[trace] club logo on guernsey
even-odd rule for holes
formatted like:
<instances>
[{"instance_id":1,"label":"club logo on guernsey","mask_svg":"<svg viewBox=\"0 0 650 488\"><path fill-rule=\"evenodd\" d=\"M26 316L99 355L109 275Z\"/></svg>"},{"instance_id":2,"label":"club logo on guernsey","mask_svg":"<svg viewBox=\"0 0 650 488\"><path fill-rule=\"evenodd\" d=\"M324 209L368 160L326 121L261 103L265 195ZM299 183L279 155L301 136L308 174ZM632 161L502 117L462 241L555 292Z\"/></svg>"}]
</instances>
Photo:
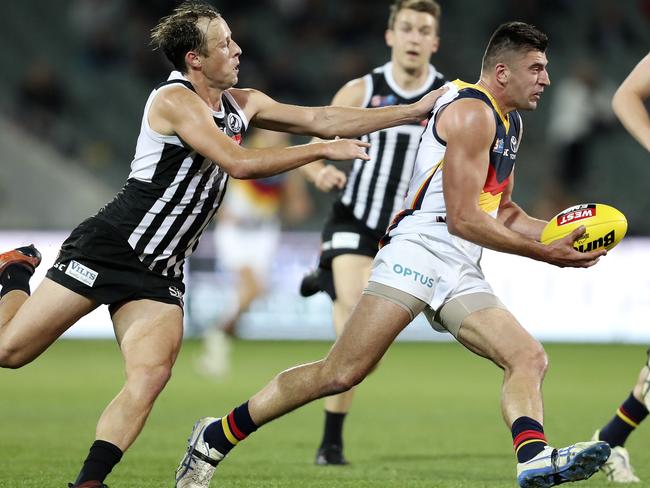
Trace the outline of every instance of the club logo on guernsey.
<instances>
[{"instance_id":1,"label":"club logo on guernsey","mask_svg":"<svg viewBox=\"0 0 650 488\"><path fill-rule=\"evenodd\" d=\"M91 269L74 260L71 260L65 271L65 274L85 284L90 287L93 286L98 276L98 272Z\"/></svg>"},{"instance_id":2,"label":"club logo on guernsey","mask_svg":"<svg viewBox=\"0 0 650 488\"><path fill-rule=\"evenodd\" d=\"M242 121L238 114L233 113L229 113L227 117L227 125L230 130L231 131L236 134L240 132L244 123Z\"/></svg>"},{"instance_id":3,"label":"club logo on guernsey","mask_svg":"<svg viewBox=\"0 0 650 488\"><path fill-rule=\"evenodd\" d=\"M434 285L434 279L424 274L414 270L410 268L396 263L393 267L393 272L411 280L414 282L422 284L428 288L432 288Z\"/></svg>"}]
</instances>

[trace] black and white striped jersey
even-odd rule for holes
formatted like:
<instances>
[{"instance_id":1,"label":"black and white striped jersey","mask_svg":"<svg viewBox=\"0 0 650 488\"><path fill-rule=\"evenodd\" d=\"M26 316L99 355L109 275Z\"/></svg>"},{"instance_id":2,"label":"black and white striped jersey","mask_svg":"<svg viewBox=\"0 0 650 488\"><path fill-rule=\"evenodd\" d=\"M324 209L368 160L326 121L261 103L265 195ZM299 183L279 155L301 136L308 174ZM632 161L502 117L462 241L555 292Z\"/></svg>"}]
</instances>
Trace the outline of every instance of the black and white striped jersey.
<instances>
[{"instance_id":1,"label":"black and white striped jersey","mask_svg":"<svg viewBox=\"0 0 650 488\"><path fill-rule=\"evenodd\" d=\"M191 83L175 70L166 81L153 90L146 104L130 174L126 184L113 200L101 209L96 216L116 228L134 250L142 263L154 272L171 277L182 277L184 261L197 247L200 236L216 212L223 198L226 188L228 176L218 165L202 156L185 144L176 136L165 136L153 131L148 122L148 112L156 94L170 86L183 86L194 91ZM213 113L215 124L227 135L239 143L249 123L244 113L229 93L224 91L221 100L221 110Z\"/></svg>"},{"instance_id":2,"label":"black and white striped jersey","mask_svg":"<svg viewBox=\"0 0 650 488\"><path fill-rule=\"evenodd\" d=\"M363 225L382 234L388 226L393 215L401 209L406 195L420 139L427 122L426 120L421 123L404 125L378 131L360 138L371 144L369 151L370 161L355 160L342 193L337 203L346 207ZM366 92L363 107L378 107L416 102L426 93L443 85L445 81L443 76L430 64L428 81L418 90L406 92L398 86L392 75L392 62L375 69L364 77Z\"/></svg>"}]
</instances>

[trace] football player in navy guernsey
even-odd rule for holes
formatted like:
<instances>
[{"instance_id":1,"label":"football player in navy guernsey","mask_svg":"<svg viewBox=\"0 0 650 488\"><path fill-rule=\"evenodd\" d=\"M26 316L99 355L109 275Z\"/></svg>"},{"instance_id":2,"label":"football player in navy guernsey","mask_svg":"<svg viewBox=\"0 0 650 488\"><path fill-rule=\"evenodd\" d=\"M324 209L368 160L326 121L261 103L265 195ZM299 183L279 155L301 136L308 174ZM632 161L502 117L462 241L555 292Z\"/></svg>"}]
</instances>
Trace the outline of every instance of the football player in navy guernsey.
<instances>
[{"instance_id":1,"label":"football player in navy guernsey","mask_svg":"<svg viewBox=\"0 0 650 488\"><path fill-rule=\"evenodd\" d=\"M647 418L650 407L650 349L645 364L640 371L632 391L616 411L608 423L596 431L593 440L603 440L609 443L612 449L611 456L601 469L610 481L625 483L640 481L632 468L628 451L624 446L629 435ZM650 118L644 102L650 97L650 54L647 54L633 69L616 91L612 101L612 107L616 115L628 131L646 150L650 152Z\"/></svg>"},{"instance_id":2,"label":"football player in navy guernsey","mask_svg":"<svg viewBox=\"0 0 650 488\"><path fill-rule=\"evenodd\" d=\"M241 51L224 19L214 7L204 2L185 2L153 29L152 40L176 68L165 82L154 89L146 103L131 172L123 190L96 214L79 225L63 244L58 257L31 298L28 280L41 261L39 252L31 245L0 254L0 367L17 369L35 359L77 320L100 305L108 304L127 377L123 388L104 410L96 429L96 439L72 488L103 488L105 478L139 434L156 398L168 381L181 343L183 328L183 262L197 247L199 238L221 203L229 176L244 179L270 176L322 158L337 160L366 159L367 143L356 139L340 139L285 148L247 149L238 146L248 125L274 130L333 139L337 137L352 138L387 127L426 119L441 92L428 94L413 104L373 109L338 107L309 108L280 104L257 90L232 88L237 82Z\"/></svg>"},{"instance_id":3,"label":"football player in navy guernsey","mask_svg":"<svg viewBox=\"0 0 650 488\"><path fill-rule=\"evenodd\" d=\"M392 218L401 209L412 172L418 146L426 121L373 132L360 139L371 143L370 161L356 160L348 178L337 168L319 161L300 168L319 189L327 191L336 186L343 186L342 192L334 204L323 230L320 261L316 270L305 277L301 285L301 294L309 296L319 291L326 291L333 300L332 313L335 331L338 337L368 281L373 259L378 250L378 244ZM364 107L387 106L415 101L424 94L443 85L445 79L430 63L431 56L438 50L441 9L436 0L397 0L391 5L385 39L392 52L390 61L361 78L350 81L335 96L331 104ZM316 454L316 465L348 464L343 452L343 424L352 402L353 390L325 398L324 434Z\"/></svg>"},{"instance_id":4,"label":"football player in navy guernsey","mask_svg":"<svg viewBox=\"0 0 650 488\"><path fill-rule=\"evenodd\" d=\"M404 207L393 220L375 258L367 286L331 350L324 359L282 371L250 399L221 418L205 417L195 423L185 455L177 471L177 488L206 488L218 465L234 447L261 426L313 400L348 390L361 382L375 366L398 335L422 311L435 329L451 333L466 348L503 369L502 416L512 435L518 484L523 488L543 487L590 478L611 454L606 441L583 441L558 450L548 445L543 426L543 405L541 387L548 360L542 345L523 328L492 291L479 265L483 247L543 261L557 266L585 268L595 265L605 250L582 253L573 248L574 241L584 233L584 227L546 246L538 241L547 222L530 217L511 200L514 182L513 171L522 134L521 110L534 110L550 81L546 66L547 36L532 25L512 21L499 27L493 34L485 51L479 82L472 84L457 80L446 85L450 89L438 99L421 140Z\"/></svg>"}]
</instances>

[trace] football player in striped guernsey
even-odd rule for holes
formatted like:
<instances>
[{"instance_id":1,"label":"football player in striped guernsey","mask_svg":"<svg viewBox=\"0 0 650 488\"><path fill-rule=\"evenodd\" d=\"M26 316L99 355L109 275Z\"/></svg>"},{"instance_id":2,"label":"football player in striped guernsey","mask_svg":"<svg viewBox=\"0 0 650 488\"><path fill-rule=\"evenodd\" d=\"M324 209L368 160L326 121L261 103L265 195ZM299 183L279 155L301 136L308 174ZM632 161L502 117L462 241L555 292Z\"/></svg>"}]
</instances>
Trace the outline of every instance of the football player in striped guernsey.
<instances>
[{"instance_id":1,"label":"football player in striped guernsey","mask_svg":"<svg viewBox=\"0 0 650 488\"><path fill-rule=\"evenodd\" d=\"M610 481L623 483L640 481L630 463L629 453L624 446L628 437L648 415L650 407L650 349L649 356L638 377L636 384L628 397L617 410L613 418L595 433L593 439L607 441L612 448L611 456L601 469ZM650 151L650 117L644 103L650 96L650 54L647 54L633 69L614 94L612 105L615 113L629 133L648 151Z\"/></svg>"},{"instance_id":2,"label":"football player in striped guernsey","mask_svg":"<svg viewBox=\"0 0 650 488\"><path fill-rule=\"evenodd\" d=\"M535 110L549 81L546 56L547 36L530 24L511 22L501 25L491 37L484 55L479 82L473 84L455 80L436 104L422 137L403 210L396 216L374 260L369 282L339 337L324 359L284 370L251 398L221 418L205 417L195 424L186 454L178 470L181 480L197 473L191 481L176 484L180 488L207 488L215 468L238 444L263 425L315 399L346 391L360 383L372 370L402 330L422 311L434 329L449 332L466 348L502 369L501 414L512 437L516 460L516 475L520 488L547 488L564 482L585 480L595 473L611 454L607 442L585 441L558 450L548 444L544 430L542 384L549 361L541 344L526 331L495 295L481 270L480 261L483 247L547 262L555 266L585 268L595 265L606 250L580 253L572 245L585 231L583 226L564 238L545 245L539 241L546 222L531 217L512 201L513 171L522 135L521 110Z\"/></svg>"},{"instance_id":3,"label":"football player in striped guernsey","mask_svg":"<svg viewBox=\"0 0 650 488\"><path fill-rule=\"evenodd\" d=\"M81 317L103 304L108 304L126 373L124 386L102 414L96 429L96 439L73 486L77 488L98 488L141 431L155 401L169 379L181 342L183 330L183 263L196 248L201 235L220 205L229 176L241 179L271 176L322 158L345 160L352 158L366 159L367 143L353 138L383 128L421 120L427 116L440 93L429 94L413 104L373 109L338 107L307 108L282 104L254 89L236 89L241 51L224 19L210 3L187 1L152 29L152 42L164 52L174 68L167 81L155 88L146 102L130 175L123 189L107 205L72 231L45 279L30 298L29 279L41 258L31 245L0 255L0 367L19 368L35 359ZM239 145L248 126L308 135L336 140L283 148L247 149Z\"/></svg>"},{"instance_id":4,"label":"football player in striped guernsey","mask_svg":"<svg viewBox=\"0 0 650 488\"><path fill-rule=\"evenodd\" d=\"M339 335L368 281L373 259L378 250L378 244L392 218L401 208L412 172L419 141L426 123L415 123L387 129L365 135L360 139L371 143L370 161L355 160L348 179L336 168L319 161L300 168L321 190L329 190L333 187L342 186L342 192L333 207L322 233L321 255L318 268L303 279L301 294L308 296L319 291L326 291L333 300L333 316L335 333ZM431 56L438 50L441 9L436 0L397 0L391 5L385 39L392 52L390 61L361 78L350 81L335 95L332 104L365 107L387 106L414 101L423 94L444 85L444 78L430 62ZM316 465L347 464L343 452L343 424L353 399L353 390L325 399L324 433L316 455Z\"/></svg>"}]
</instances>

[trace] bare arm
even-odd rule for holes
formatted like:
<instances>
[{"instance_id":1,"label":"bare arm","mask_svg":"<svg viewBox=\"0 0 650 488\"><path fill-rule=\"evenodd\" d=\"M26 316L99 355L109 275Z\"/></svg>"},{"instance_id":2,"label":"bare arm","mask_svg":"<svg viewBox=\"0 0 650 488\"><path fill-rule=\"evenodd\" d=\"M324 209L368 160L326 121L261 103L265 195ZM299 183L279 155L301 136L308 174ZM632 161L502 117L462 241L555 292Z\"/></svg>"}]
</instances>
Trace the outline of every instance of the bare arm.
<instances>
[{"instance_id":1,"label":"bare arm","mask_svg":"<svg viewBox=\"0 0 650 488\"><path fill-rule=\"evenodd\" d=\"M442 88L429 93L413 104L378 108L366 108L337 106L315 107L304 107L279 103L263 93L252 89L238 90L230 90L246 113L250 114L251 124L257 127L284 132L314 136L326 139L337 137L357 137L381 129L419 121L429 114L438 98L447 88Z\"/></svg>"},{"instance_id":2,"label":"bare arm","mask_svg":"<svg viewBox=\"0 0 650 488\"><path fill-rule=\"evenodd\" d=\"M530 216L511 199L512 191L514 184L514 171L508 186L502 196L497 216L497 220L509 229L514 231L538 242L542 232L547 222Z\"/></svg>"},{"instance_id":3,"label":"bare arm","mask_svg":"<svg viewBox=\"0 0 650 488\"><path fill-rule=\"evenodd\" d=\"M605 251L594 251L590 253L580 253L573 248L572 243L584 230L546 246L536 241L539 235L533 237L526 234L536 232L536 224L529 223L511 202L508 193L500 219L494 219L479 207L478 201L487 176L490 152L495 129L494 117L484 103L474 100L461 100L451 105L441 114L438 124L440 134L447 142L443 172L443 188L447 213L447 223L450 233L490 249L520 255L560 266L587 267L594 264ZM523 230L527 233L520 233L515 229Z\"/></svg>"},{"instance_id":4,"label":"bare arm","mask_svg":"<svg viewBox=\"0 0 650 488\"><path fill-rule=\"evenodd\" d=\"M149 112L149 122L152 128L159 133L169 135L176 134L186 144L202 155L215 162L233 177L243 179L264 177L293 169L318 159L325 158L333 160L346 160L355 158L368 159L365 149L368 145L359 141L342 139L334 141L321 142L283 148L248 149L241 147L224 134L215 124L210 109L196 94L182 87L170 87L156 96Z\"/></svg>"},{"instance_id":5,"label":"bare arm","mask_svg":"<svg viewBox=\"0 0 650 488\"><path fill-rule=\"evenodd\" d=\"M612 101L612 107L615 113L629 133L647 150L650 151L650 118L643 102L650 96L650 53L640 61L623 82L617 90Z\"/></svg>"},{"instance_id":6,"label":"bare arm","mask_svg":"<svg viewBox=\"0 0 650 488\"><path fill-rule=\"evenodd\" d=\"M332 165L328 165L322 159L301 167L300 170L310 182L311 181L319 190L327 192L335 188L343 188L347 179L346 174ZM332 101L332 105L342 106L361 107L363 104L366 88L364 79L361 78L350 81L337 92ZM318 141L315 137L312 142Z\"/></svg>"}]
</instances>

